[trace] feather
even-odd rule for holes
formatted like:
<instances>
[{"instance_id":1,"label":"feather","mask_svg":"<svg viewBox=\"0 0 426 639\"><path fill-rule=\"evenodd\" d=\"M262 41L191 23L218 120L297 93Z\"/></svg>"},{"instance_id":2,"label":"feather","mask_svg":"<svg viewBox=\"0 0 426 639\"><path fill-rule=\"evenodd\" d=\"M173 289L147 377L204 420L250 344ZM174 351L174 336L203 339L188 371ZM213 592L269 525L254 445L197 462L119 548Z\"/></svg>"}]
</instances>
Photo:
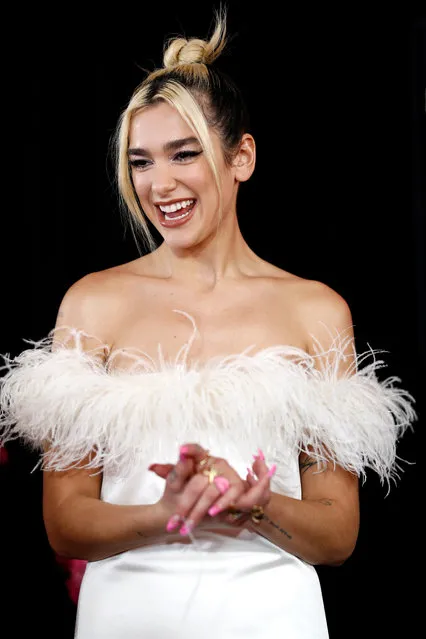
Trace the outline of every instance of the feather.
<instances>
[{"instance_id":1,"label":"feather","mask_svg":"<svg viewBox=\"0 0 426 639\"><path fill-rule=\"evenodd\" d=\"M339 375L339 366L346 356L349 338L338 334L325 352L317 342L315 355L287 345L275 345L253 353L253 346L241 353L211 359L205 363L186 363L194 334L174 361L168 361L159 350L158 362L138 350L124 349L110 353L106 365L96 357L105 345L86 352L83 347L84 333L73 328L66 340L52 348L54 333L12 358L5 356L5 373L0 381L0 446L18 437L40 452L43 469L60 470L80 466L84 457L91 455L87 468L101 469L110 476L127 477L153 462L171 462L170 455L182 442L195 441L210 449L250 460L253 452L261 447L269 460L278 464L277 481L285 484L285 471L294 455L304 451L324 462L331 462L365 478L367 469L375 471L383 482L398 478L397 441L416 418L413 395L399 386L400 378L378 379L378 372L385 364L372 349L355 357L354 364L344 375ZM128 358L129 367L118 369L113 365L117 353ZM42 452L46 442L50 447L49 454Z\"/></svg>"}]
</instances>

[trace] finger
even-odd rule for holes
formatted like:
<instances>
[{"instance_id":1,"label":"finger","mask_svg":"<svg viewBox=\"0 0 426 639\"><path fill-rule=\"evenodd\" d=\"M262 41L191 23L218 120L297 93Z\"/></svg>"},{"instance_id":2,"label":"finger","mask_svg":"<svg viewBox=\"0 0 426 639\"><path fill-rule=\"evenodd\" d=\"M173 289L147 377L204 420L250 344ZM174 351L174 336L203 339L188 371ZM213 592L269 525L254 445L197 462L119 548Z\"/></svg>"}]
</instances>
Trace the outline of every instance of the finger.
<instances>
[{"instance_id":1,"label":"finger","mask_svg":"<svg viewBox=\"0 0 426 639\"><path fill-rule=\"evenodd\" d=\"M255 474L258 478L263 477L268 471L268 467L265 460L265 457L261 449L258 449L258 453L253 456L252 468Z\"/></svg>"},{"instance_id":2,"label":"finger","mask_svg":"<svg viewBox=\"0 0 426 639\"><path fill-rule=\"evenodd\" d=\"M170 471L173 469L174 465L172 464L164 464L154 463L149 466L148 469L156 474L160 477L164 479L166 479Z\"/></svg>"},{"instance_id":3,"label":"finger","mask_svg":"<svg viewBox=\"0 0 426 639\"><path fill-rule=\"evenodd\" d=\"M166 484L172 491L176 493L181 491L187 482L193 474L193 461L189 459L184 461L179 461L174 465L168 473L166 479Z\"/></svg>"},{"instance_id":4,"label":"finger","mask_svg":"<svg viewBox=\"0 0 426 639\"><path fill-rule=\"evenodd\" d=\"M222 512L226 512L227 508L238 499L238 497L241 493L241 488L230 487L226 493L226 497L223 497L218 500L216 499L217 493L214 495L212 486L209 486L197 502L189 514L184 526L181 527L180 532L183 535L189 534L206 516L208 513L212 518Z\"/></svg>"},{"instance_id":5,"label":"finger","mask_svg":"<svg viewBox=\"0 0 426 639\"><path fill-rule=\"evenodd\" d=\"M237 483L231 484L226 492L213 503L207 511L209 515L213 517L222 512L235 505L244 493L245 489L245 483L241 481Z\"/></svg>"},{"instance_id":6,"label":"finger","mask_svg":"<svg viewBox=\"0 0 426 639\"><path fill-rule=\"evenodd\" d=\"M254 505L265 501L265 499L269 497L270 487L270 480L276 471L275 463L263 477L256 482L250 489L241 496L235 504L235 508L242 510L250 510Z\"/></svg>"},{"instance_id":7,"label":"finger","mask_svg":"<svg viewBox=\"0 0 426 639\"><path fill-rule=\"evenodd\" d=\"M184 460L191 456L194 460L195 464L197 464L208 455L209 451L198 444L194 443L188 443L181 446L179 450L180 458Z\"/></svg>"},{"instance_id":8,"label":"finger","mask_svg":"<svg viewBox=\"0 0 426 639\"><path fill-rule=\"evenodd\" d=\"M177 527L178 523L184 522L183 526L181 527L180 532L183 536L189 534L194 527L199 523L199 519L195 520L191 513L195 506L202 496L206 488L206 479L200 475L196 474L188 481L182 493L180 503L176 510L176 512L170 520L169 520L167 529L169 530L173 519L173 528ZM217 495L217 488L216 490L216 497Z\"/></svg>"},{"instance_id":9,"label":"finger","mask_svg":"<svg viewBox=\"0 0 426 639\"><path fill-rule=\"evenodd\" d=\"M180 533L183 535L187 535L203 520L209 510L216 501L225 486L225 482L228 487L223 494L229 490L229 483L226 479L220 490L218 485L213 482L205 487L202 493L187 516L184 526L181 528Z\"/></svg>"},{"instance_id":10,"label":"finger","mask_svg":"<svg viewBox=\"0 0 426 639\"><path fill-rule=\"evenodd\" d=\"M178 497L178 502L175 511L168 521L166 527L167 532L171 532L179 526L183 527L187 523L189 531L182 534L187 534L194 527L189 519L189 514L205 489L207 480L200 475L194 474L186 483Z\"/></svg>"},{"instance_id":11,"label":"finger","mask_svg":"<svg viewBox=\"0 0 426 639\"><path fill-rule=\"evenodd\" d=\"M252 487L257 484L258 480L254 474L251 468L247 468L247 475L246 480L247 484L248 484L246 489L245 492Z\"/></svg>"}]
</instances>

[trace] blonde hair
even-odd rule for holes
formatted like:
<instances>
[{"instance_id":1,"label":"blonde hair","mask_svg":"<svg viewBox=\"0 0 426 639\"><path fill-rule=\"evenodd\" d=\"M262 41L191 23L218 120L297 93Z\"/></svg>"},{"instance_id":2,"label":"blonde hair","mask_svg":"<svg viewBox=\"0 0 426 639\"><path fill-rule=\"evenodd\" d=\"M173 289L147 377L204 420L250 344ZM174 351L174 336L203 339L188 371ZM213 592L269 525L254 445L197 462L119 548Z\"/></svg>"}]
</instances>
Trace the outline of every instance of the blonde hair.
<instances>
[{"instance_id":1,"label":"blonde hair","mask_svg":"<svg viewBox=\"0 0 426 639\"><path fill-rule=\"evenodd\" d=\"M220 55L226 44L226 13L222 11L216 14L214 31L208 42L197 38L186 39L182 37L174 38L165 43L163 58L163 67L152 72L135 90L126 108L120 117L114 138L116 170L120 202L124 211L130 214L130 221L137 237L141 235L146 248L151 251L155 250L156 246L147 224L133 185L128 158L129 137L132 118L141 111L162 101L174 107L198 138L215 180L218 192L220 217L222 210L222 195L218 167L211 138L209 134L209 125L216 128L222 139L225 161L229 162L235 149L237 138L241 139L244 127L238 126L238 133L225 131L224 124L229 117L229 104L220 110L217 103L223 88L230 101L240 92L227 77L208 66ZM235 108L239 105L231 105L233 112Z\"/></svg>"}]
</instances>

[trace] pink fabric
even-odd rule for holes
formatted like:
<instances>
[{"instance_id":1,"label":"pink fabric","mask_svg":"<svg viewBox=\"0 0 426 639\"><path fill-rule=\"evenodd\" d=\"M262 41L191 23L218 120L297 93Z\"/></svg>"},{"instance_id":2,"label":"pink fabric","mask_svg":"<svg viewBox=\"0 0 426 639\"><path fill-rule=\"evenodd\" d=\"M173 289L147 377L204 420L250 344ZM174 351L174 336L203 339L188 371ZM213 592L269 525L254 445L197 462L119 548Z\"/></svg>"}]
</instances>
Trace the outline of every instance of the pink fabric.
<instances>
[{"instance_id":1,"label":"pink fabric","mask_svg":"<svg viewBox=\"0 0 426 639\"><path fill-rule=\"evenodd\" d=\"M58 556L57 555L57 560L60 565L64 567L68 574L68 577L66 581L67 590L72 601L77 605L81 583L86 567L87 563L85 560L73 559L68 559Z\"/></svg>"},{"instance_id":2,"label":"pink fabric","mask_svg":"<svg viewBox=\"0 0 426 639\"><path fill-rule=\"evenodd\" d=\"M5 447L1 447L0 445L0 465L2 464L6 464L8 461L8 453Z\"/></svg>"}]
</instances>

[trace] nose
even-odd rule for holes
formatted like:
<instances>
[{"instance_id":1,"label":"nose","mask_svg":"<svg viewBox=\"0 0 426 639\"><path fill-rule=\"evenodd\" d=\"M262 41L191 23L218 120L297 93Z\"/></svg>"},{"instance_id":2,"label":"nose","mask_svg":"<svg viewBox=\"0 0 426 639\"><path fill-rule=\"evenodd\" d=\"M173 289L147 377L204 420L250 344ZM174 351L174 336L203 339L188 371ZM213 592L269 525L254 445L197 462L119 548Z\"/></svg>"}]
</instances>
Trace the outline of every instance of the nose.
<instances>
[{"instance_id":1,"label":"nose","mask_svg":"<svg viewBox=\"0 0 426 639\"><path fill-rule=\"evenodd\" d=\"M154 197L160 199L168 194L176 188L176 181L173 175L172 168L166 163L162 163L156 165L151 174L152 178L152 190Z\"/></svg>"}]
</instances>

